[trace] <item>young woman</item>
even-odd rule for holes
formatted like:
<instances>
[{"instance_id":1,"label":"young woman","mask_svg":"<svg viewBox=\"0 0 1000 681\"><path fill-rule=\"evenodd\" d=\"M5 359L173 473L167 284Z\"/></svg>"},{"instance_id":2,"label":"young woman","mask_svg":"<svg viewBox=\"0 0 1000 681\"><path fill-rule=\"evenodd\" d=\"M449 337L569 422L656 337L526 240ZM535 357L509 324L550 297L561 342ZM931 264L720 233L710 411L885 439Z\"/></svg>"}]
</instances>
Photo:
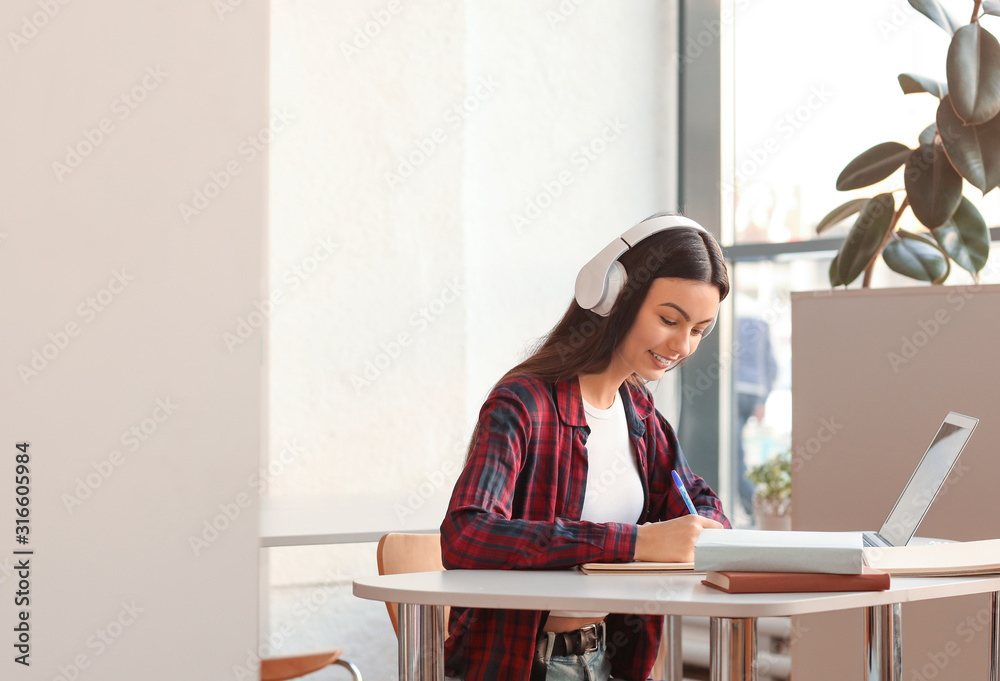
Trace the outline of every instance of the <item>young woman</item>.
<instances>
[{"instance_id":1,"label":"young woman","mask_svg":"<svg viewBox=\"0 0 1000 681\"><path fill-rule=\"evenodd\" d=\"M714 325L719 305L730 291L725 263L716 240L695 222L677 215L657 214L628 231L585 266L577 280L576 297L562 319L532 355L501 378L485 402L441 530L443 564L450 569L520 569L572 567L586 562L691 561L695 540L703 528L729 526L715 492L688 468L672 428L655 408L644 385L684 362ZM551 612L452 608L446 644L447 674L471 681L567 679L646 681L654 663L663 617L584 612ZM690 516L672 483L671 470L679 472L699 513Z\"/></svg>"}]
</instances>

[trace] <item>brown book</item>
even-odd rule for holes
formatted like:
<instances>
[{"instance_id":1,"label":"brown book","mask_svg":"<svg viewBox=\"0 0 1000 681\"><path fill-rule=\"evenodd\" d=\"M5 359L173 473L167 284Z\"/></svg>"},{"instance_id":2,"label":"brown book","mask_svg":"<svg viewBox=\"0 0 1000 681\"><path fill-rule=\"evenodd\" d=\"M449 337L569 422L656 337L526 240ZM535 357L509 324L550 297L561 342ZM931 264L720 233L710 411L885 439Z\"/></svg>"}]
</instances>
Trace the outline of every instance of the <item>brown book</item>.
<instances>
[{"instance_id":1,"label":"brown book","mask_svg":"<svg viewBox=\"0 0 1000 681\"><path fill-rule=\"evenodd\" d=\"M728 593L772 593L874 591L887 590L890 586L890 573L865 566L862 574L793 573L721 571L709 571L701 583Z\"/></svg>"}]
</instances>

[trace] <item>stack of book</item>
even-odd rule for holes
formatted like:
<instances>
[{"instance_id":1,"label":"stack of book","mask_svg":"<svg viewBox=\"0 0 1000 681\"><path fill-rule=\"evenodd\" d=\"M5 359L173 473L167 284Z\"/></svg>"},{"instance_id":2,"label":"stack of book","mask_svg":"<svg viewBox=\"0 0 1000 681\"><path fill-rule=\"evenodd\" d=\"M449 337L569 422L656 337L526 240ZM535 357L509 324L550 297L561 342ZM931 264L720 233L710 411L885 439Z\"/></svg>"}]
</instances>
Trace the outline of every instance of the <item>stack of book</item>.
<instances>
[{"instance_id":1,"label":"stack of book","mask_svg":"<svg viewBox=\"0 0 1000 681\"><path fill-rule=\"evenodd\" d=\"M586 574L639 574L706 573L702 584L730 593L826 592L884 590L889 589L891 576L936 577L1000 574L1000 539L884 548L864 548L860 532L819 532L704 529L696 542L694 563L591 563L581 566Z\"/></svg>"},{"instance_id":2,"label":"stack of book","mask_svg":"<svg viewBox=\"0 0 1000 681\"><path fill-rule=\"evenodd\" d=\"M668 563L584 564L581 569L588 574L659 574L685 572L705 573L704 584L731 593L814 592L877 590L889 589L890 575L884 571L865 567L860 532L814 532L704 529L695 546L695 559L693 563Z\"/></svg>"},{"instance_id":3,"label":"stack of book","mask_svg":"<svg viewBox=\"0 0 1000 681\"><path fill-rule=\"evenodd\" d=\"M887 590L890 585L890 575L884 571L865 566L861 534L856 532L820 532L705 529L695 544L694 570L707 572L703 584L730 593L821 592L864 591Z\"/></svg>"}]
</instances>

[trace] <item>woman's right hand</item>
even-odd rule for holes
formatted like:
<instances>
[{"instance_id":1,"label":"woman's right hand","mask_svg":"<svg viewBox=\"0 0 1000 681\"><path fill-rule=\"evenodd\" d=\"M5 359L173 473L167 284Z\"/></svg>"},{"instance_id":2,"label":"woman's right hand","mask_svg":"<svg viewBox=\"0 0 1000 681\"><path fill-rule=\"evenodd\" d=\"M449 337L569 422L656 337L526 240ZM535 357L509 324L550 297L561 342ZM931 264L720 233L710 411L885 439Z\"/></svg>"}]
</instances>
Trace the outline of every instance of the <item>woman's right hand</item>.
<instances>
[{"instance_id":1,"label":"woman's right hand","mask_svg":"<svg viewBox=\"0 0 1000 681\"><path fill-rule=\"evenodd\" d=\"M692 562L694 558L694 544L703 529L723 529L722 525L717 521L698 515L689 514L672 520L639 525L634 556L636 561L661 562Z\"/></svg>"}]
</instances>

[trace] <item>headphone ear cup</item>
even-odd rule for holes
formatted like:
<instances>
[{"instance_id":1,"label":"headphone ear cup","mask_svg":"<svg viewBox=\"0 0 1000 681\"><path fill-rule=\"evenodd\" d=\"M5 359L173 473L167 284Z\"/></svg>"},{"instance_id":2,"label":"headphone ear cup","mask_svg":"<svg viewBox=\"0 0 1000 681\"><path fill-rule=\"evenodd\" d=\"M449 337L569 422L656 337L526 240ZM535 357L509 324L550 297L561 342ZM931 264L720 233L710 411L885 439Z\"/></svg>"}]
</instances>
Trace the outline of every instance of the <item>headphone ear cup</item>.
<instances>
[{"instance_id":1,"label":"headphone ear cup","mask_svg":"<svg viewBox=\"0 0 1000 681\"><path fill-rule=\"evenodd\" d=\"M605 290L600 300L591 310L602 317L607 317L611 311L619 294L627 281L627 274L623 265L617 261L614 261L608 271L605 281Z\"/></svg>"}]
</instances>

